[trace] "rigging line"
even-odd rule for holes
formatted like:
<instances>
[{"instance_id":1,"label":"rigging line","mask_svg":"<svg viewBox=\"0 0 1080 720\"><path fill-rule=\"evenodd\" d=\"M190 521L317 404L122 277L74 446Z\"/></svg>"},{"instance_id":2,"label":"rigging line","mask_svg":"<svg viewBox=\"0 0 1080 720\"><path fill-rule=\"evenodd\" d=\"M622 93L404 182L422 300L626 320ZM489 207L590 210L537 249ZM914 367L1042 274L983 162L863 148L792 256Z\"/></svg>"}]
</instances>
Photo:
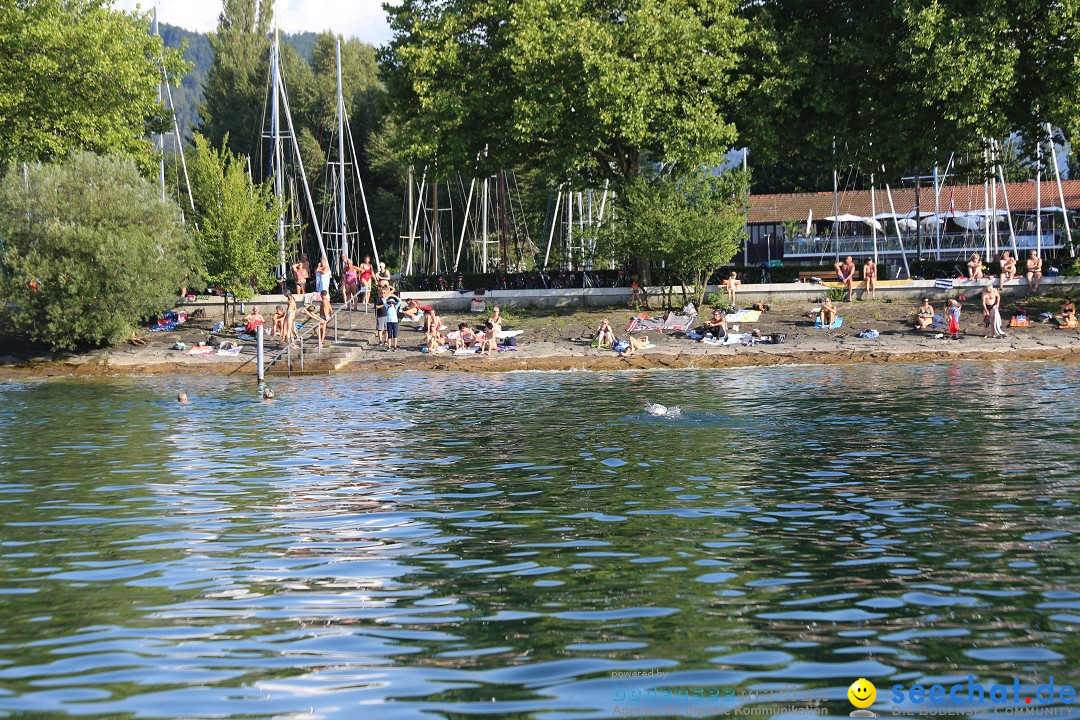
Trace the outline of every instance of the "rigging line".
<instances>
[{"instance_id":1,"label":"rigging line","mask_svg":"<svg viewBox=\"0 0 1080 720\"><path fill-rule=\"evenodd\" d=\"M264 93L263 98L263 104L257 132L258 139L255 145L257 150L261 150L261 141L263 137L262 132L266 122L266 113L269 102L269 96L273 93L272 82L272 64L268 64L267 75L265 82L265 87L269 88L269 93ZM266 169L263 165L263 158L261 152L256 152L259 158L259 163L260 177L266 177ZM276 139L271 137L271 148ZM278 131L280 134L280 127ZM249 143L249 150L251 146Z\"/></svg>"}]
</instances>

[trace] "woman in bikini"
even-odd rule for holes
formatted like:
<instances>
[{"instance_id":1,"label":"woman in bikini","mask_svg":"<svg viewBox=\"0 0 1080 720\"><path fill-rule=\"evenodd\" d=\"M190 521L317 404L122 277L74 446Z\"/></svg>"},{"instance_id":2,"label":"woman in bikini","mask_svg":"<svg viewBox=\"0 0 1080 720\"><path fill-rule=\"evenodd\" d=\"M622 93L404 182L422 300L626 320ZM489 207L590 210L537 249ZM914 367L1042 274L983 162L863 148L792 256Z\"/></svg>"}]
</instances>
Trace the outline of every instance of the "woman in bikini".
<instances>
[{"instance_id":1,"label":"woman in bikini","mask_svg":"<svg viewBox=\"0 0 1080 720\"><path fill-rule=\"evenodd\" d=\"M359 274L361 301L365 307L365 313L369 302L373 276L373 268L369 257L365 256L364 260L359 266Z\"/></svg>"},{"instance_id":2,"label":"woman in bikini","mask_svg":"<svg viewBox=\"0 0 1080 720\"><path fill-rule=\"evenodd\" d=\"M1066 297L1063 302L1061 308L1061 319L1058 325L1063 329L1076 329L1078 326L1078 322L1075 305L1071 298Z\"/></svg>"},{"instance_id":3,"label":"woman in bikini","mask_svg":"<svg viewBox=\"0 0 1080 720\"><path fill-rule=\"evenodd\" d=\"M919 330L928 329L933 322L934 316L934 310L928 297L924 297L921 304L918 308L915 323L915 329Z\"/></svg>"},{"instance_id":4,"label":"woman in bikini","mask_svg":"<svg viewBox=\"0 0 1080 720\"><path fill-rule=\"evenodd\" d=\"M497 340L498 327L489 320L485 325L485 334L480 353L481 355L493 354L498 351Z\"/></svg>"},{"instance_id":5,"label":"woman in bikini","mask_svg":"<svg viewBox=\"0 0 1080 720\"><path fill-rule=\"evenodd\" d=\"M301 254L298 262L294 263L292 267L295 279L295 291L297 295L302 296L306 293L306 284L310 276L310 265L306 254Z\"/></svg>"},{"instance_id":6,"label":"woman in bikini","mask_svg":"<svg viewBox=\"0 0 1080 720\"><path fill-rule=\"evenodd\" d=\"M359 271L349 258L345 258L344 263L343 283L345 296L345 303L351 309L355 309L356 305L356 296L358 292L359 282Z\"/></svg>"},{"instance_id":7,"label":"woman in bikini","mask_svg":"<svg viewBox=\"0 0 1080 720\"><path fill-rule=\"evenodd\" d=\"M596 333L599 348L610 348L614 343L616 339L607 319L603 319Z\"/></svg>"},{"instance_id":8,"label":"woman in bikini","mask_svg":"<svg viewBox=\"0 0 1080 720\"><path fill-rule=\"evenodd\" d=\"M476 336L465 322L460 322L458 328L456 344L456 350L470 349L476 344L477 340Z\"/></svg>"},{"instance_id":9,"label":"woman in bikini","mask_svg":"<svg viewBox=\"0 0 1080 720\"><path fill-rule=\"evenodd\" d=\"M876 298L877 265L872 258L868 257L864 262L863 271L863 276L865 283L865 291L870 294L871 298Z\"/></svg>"},{"instance_id":10,"label":"woman in bikini","mask_svg":"<svg viewBox=\"0 0 1080 720\"><path fill-rule=\"evenodd\" d=\"M375 277L376 283L380 285L384 282L388 285L390 284L391 276L390 272L386 267L385 263L379 263L378 271L376 272Z\"/></svg>"}]
</instances>

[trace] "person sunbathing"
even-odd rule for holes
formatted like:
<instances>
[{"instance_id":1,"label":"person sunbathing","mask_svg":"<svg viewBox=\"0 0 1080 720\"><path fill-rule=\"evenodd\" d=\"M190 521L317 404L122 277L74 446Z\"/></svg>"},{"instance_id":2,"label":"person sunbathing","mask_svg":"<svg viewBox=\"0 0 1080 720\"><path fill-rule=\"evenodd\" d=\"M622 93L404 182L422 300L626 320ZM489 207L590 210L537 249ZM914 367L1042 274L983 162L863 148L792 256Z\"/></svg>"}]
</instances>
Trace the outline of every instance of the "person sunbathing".
<instances>
[{"instance_id":1,"label":"person sunbathing","mask_svg":"<svg viewBox=\"0 0 1080 720\"><path fill-rule=\"evenodd\" d=\"M433 308L429 308L425 313L424 323L423 328L427 345L428 351L432 353L437 351L440 345L446 345L446 340L441 333L442 326L440 318L436 315Z\"/></svg>"},{"instance_id":2,"label":"person sunbathing","mask_svg":"<svg viewBox=\"0 0 1080 720\"><path fill-rule=\"evenodd\" d=\"M1059 321L1059 327L1066 329L1076 329L1078 326L1078 322L1075 305L1071 298L1066 297L1061 307L1061 318Z\"/></svg>"},{"instance_id":3,"label":"person sunbathing","mask_svg":"<svg viewBox=\"0 0 1080 720\"><path fill-rule=\"evenodd\" d=\"M489 320L485 325L485 332L484 339L481 346L480 355L495 354L498 350L497 343L497 335L498 331L496 326Z\"/></svg>"},{"instance_id":4,"label":"person sunbathing","mask_svg":"<svg viewBox=\"0 0 1080 720\"><path fill-rule=\"evenodd\" d=\"M967 263L968 275L970 280L981 280L983 277L983 268L981 256L978 252L974 252Z\"/></svg>"},{"instance_id":5,"label":"person sunbathing","mask_svg":"<svg viewBox=\"0 0 1080 720\"><path fill-rule=\"evenodd\" d=\"M249 334L255 334L258 327L263 325L265 321L259 310L258 306L253 306L252 310L244 317L245 328L245 332Z\"/></svg>"},{"instance_id":6,"label":"person sunbathing","mask_svg":"<svg viewBox=\"0 0 1080 720\"><path fill-rule=\"evenodd\" d=\"M419 304L416 300L410 298L404 299L404 306L399 309L399 314L404 318L414 321L420 321L424 313Z\"/></svg>"},{"instance_id":7,"label":"person sunbathing","mask_svg":"<svg viewBox=\"0 0 1080 720\"><path fill-rule=\"evenodd\" d=\"M928 297L924 297L920 306L918 307L915 322L915 329L920 330L926 329L930 327L934 320L934 310Z\"/></svg>"},{"instance_id":8,"label":"person sunbathing","mask_svg":"<svg viewBox=\"0 0 1080 720\"><path fill-rule=\"evenodd\" d=\"M611 347L614 343L616 339L607 319L603 319L596 332L596 336L599 348Z\"/></svg>"},{"instance_id":9,"label":"person sunbathing","mask_svg":"<svg viewBox=\"0 0 1080 720\"><path fill-rule=\"evenodd\" d=\"M1031 250L1028 258L1026 262L1026 271L1025 275L1032 294L1037 295L1039 286L1042 276L1042 261L1036 250Z\"/></svg>"},{"instance_id":10,"label":"person sunbathing","mask_svg":"<svg viewBox=\"0 0 1080 720\"><path fill-rule=\"evenodd\" d=\"M489 319L492 324L501 326L502 322L502 318L500 312L500 308L497 306L493 306L493 313Z\"/></svg>"},{"instance_id":11,"label":"person sunbathing","mask_svg":"<svg viewBox=\"0 0 1080 720\"><path fill-rule=\"evenodd\" d=\"M1000 271L1001 269L999 284L1002 288L1005 283L1012 279L1016 276L1016 259L1012 257L1011 252L1007 250L1002 252L1000 260Z\"/></svg>"},{"instance_id":12,"label":"person sunbathing","mask_svg":"<svg viewBox=\"0 0 1080 720\"><path fill-rule=\"evenodd\" d=\"M477 343L477 337L465 322L461 322L458 327L458 331L456 343L456 350L462 350L470 349Z\"/></svg>"},{"instance_id":13,"label":"person sunbathing","mask_svg":"<svg viewBox=\"0 0 1080 720\"><path fill-rule=\"evenodd\" d=\"M285 331L286 312L284 306L278 305L272 318L272 331L271 336L274 337L283 336Z\"/></svg>"},{"instance_id":14,"label":"person sunbathing","mask_svg":"<svg viewBox=\"0 0 1080 720\"><path fill-rule=\"evenodd\" d=\"M650 344L647 336L643 336L639 339L631 335L628 338L628 347L619 354L623 357L627 357L634 354L634 351L645 348Z\"/></svg>"},{"instance_id":15,"label":"person sunbathing","mask_svg":"<svg viewBox=\"0 0 1080 720\"><path fill-rule=\"evenodd\" d=\"M719 340L725 340L728 334L726 318L723 312L718 309L714 309L710 318L698 329L702 337L700 341L704 342L706 334L710 334L715 338Z\"/></svg>"},{"instance_id":16,"label":"person sunbathing","mask_svg":"<svg viewBox=\"0 0 1080 720\"><path fill-rule=\"evenodd\" d=\"M837 316L837 310L830 298L825 299L819 311L818 318L823 329L830 329L832 325L835 321Z\"/></svg>"}]
</instances>

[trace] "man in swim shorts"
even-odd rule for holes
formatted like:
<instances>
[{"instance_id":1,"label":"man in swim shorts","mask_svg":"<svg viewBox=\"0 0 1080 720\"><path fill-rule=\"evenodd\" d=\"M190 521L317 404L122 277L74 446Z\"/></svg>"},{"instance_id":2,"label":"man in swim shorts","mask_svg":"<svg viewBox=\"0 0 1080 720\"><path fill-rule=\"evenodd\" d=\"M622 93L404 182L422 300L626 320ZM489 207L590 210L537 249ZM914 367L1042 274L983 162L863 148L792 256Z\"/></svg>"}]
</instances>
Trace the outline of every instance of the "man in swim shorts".
<instances>
[{"instance_id":1,"label":"man in swim shorts","mask_svg":"<svg viewBox=\"0 0 1080 720\"><path fill-rule=\"evenodd\" d=\"M984 338L989 338L991 335L995 338L1004 338L1005 336L1001 326L1000 309L1001 295L999 290L991 285L982 292L982 302L984 313Z\"/></svg>"},{"instance_id":2,"label":"man in swim shorts","mask_svg":"<svg viewBox=\"0 0 1080 720\"><path fill-rule=\"evenodd\" d=\"M835 264L835 268L840 282L844 284L847 290L847 300L850 302L853 298L853 283L856 267L852 256L847 256L844 262Z\"/></svg>"}]
</instances>

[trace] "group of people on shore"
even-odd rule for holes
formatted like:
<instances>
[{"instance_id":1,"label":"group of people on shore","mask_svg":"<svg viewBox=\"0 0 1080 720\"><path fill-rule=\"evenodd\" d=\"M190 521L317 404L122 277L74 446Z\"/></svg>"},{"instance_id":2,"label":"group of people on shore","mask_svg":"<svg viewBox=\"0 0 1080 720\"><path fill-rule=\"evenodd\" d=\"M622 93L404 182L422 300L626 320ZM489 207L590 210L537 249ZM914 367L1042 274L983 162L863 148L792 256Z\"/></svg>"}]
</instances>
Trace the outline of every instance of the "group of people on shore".
<instances>
[{"instance_id":1,"label":"group of people on shore","mask_svg":"<svg viewBox=\"0 0 1080 720\"><path fill-rule=\"evenodd\" d=\"M939 322L944 323L946 331L951 335L957 335L959 331L959 321L962 304L956 299L947 299L943 312L943 318L938 316L929 298L925 296L916 310L914 325L916 330L924 330L936 328ZM1000 311L1002 298L1000 289L990 284L981 294L981 304L983 315L984 337L1002 339L1007 337L1003 329ZM1075 302L1069 297L1065 297L1062 303L1060 314L1056 319L1058 327L1064 329L1076 329L1080 326L1076 313Z\"/></svg>"},{"instance_id":2,"label":"group of people on shore","mask_svg":"<svg viewBox=\"0 0 1080 720\"><path fill-rule=\"evenodd\" d=\"M356 309L358 297L367 311L373 287L380 287L385 283L389 285L391 276L384 263L379 263L377 271L372 263L370 256L365 256L363 262L357 265L346 255L342 256L342 292L345 303L352 309ZM301 254L297 262L291 265L294 280L295 294L302 297L306 294L308 281L312 275L307 254ZM318 262L315 272L315 292L320 295L325 291L329 294L331 278L330 266L324 255Z\"/></svg>"},{"instance_id":3,"label":"group of people on shore","mask_svg":"<svg viewBox=\"0 0 1080 720\"><path fill-rule=\"evenodd\" d=\"M1025 262L1024 276L1033 294L1037 294L1043 274L1043 261L1036 250L1031 250ZM1003 287L1006 282L1018 277L1017 270L1017 259L1013 257L1011 250L1003 250L999 258L1000 272L998 276L999 287ZM981 280L990 277L984 273L985 268L980 253L976 251L971 256L966 265L969 280Z\"/></svg>"}]
</instances>

